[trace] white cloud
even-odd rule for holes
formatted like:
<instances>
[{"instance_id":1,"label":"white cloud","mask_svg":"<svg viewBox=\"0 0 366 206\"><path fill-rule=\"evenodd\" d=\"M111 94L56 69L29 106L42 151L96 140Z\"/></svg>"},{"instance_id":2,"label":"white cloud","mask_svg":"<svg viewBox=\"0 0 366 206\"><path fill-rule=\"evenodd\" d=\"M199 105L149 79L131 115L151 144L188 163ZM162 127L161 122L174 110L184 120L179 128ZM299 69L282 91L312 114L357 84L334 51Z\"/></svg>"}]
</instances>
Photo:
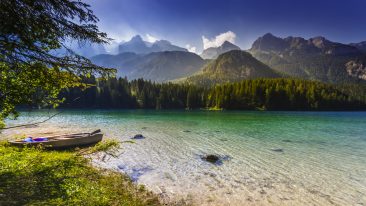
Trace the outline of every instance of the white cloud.
<instances>
[{"instance_id":1,"label":"white cloud","mask_svg":"<svg viewBox=\"0 0 366 206\"><path fill-rule=\"evenodd\" d=\"M156 42L158 39L159 41L159 39L149 34L146 34L145 37L146 37L146 41L152 43Z\"/></svg>"},{"instance_id":2,"label":"white cloud","mask_svg":"<svg viewBox=\"0 0 366 206\"><path fill-rule=\"evenodd\" d=\"M222 45L225 41L228 41L234 44L235 43L236 35L235 33L231 31L226 31L228 32L222 33L211 39L209 39L204 36L202 36L203 44L203 48L206 49L212 47L218 47Z\"/></svg>"},{"instance_id":3,"label":"white cloud","mask_svg":"<svg viewBox=\"0 0 366 206\"><path fill-rule=\"evenodd\" d=\"M197 48L193 46L192 47L189 43L188 45L187 43L186 48L189 52L196 53L196 50Z\"/></svg>"}]
</instances>

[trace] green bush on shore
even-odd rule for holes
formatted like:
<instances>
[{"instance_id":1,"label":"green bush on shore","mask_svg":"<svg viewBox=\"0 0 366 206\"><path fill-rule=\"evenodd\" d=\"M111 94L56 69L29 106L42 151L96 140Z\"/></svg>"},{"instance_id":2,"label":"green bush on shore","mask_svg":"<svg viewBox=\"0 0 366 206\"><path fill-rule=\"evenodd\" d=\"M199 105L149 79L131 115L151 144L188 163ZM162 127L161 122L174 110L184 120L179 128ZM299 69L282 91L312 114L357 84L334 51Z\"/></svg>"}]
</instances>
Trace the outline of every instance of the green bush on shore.
<instances>
[{"instance_id":1,"label":"green bush on shore","mask_svg":"<svg viewBox=\"0 0 366 206\"><path fill-rule=\"evenodd\" d=\"M91 166L89 160L82 156L80 152L75 150L65 151L51 151L40 148L21 148L13 147L5 142L0 142L0 205L122 205L127 206L132 205L136 206L143 205L159 205L158 198L143 188L133 184L127 176L113 171L99 169ZM112 143L106 143L112 145ZM103 146L97 145L103 148Z\"/></svg>"}]
</instances>

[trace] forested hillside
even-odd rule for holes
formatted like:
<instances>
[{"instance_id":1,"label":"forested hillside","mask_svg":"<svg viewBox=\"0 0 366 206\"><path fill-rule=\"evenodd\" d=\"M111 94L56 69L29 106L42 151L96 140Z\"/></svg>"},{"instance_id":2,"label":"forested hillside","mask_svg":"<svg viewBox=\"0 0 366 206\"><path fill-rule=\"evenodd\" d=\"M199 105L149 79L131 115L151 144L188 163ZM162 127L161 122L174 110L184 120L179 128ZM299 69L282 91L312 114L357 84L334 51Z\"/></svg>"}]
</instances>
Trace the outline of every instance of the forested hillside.
<instances>
[{"instance_id":1,"label":"forested hillside","mask_svg":"<svg viewBox=\"0 0 366 206\"><path fill-rule=\"evenodd\" d=\"M260 78L277 78L285 76L275 71L263 63L254 58L250 53L244 51L238 50L233 50L220 55L219 55L217 59L212 61L205 66L200 73L191 76L186 79L188 83L204 86L211 86L217 84L232 82L237 82L242 80Z\"/></svg>"},{"instance_id":2,"label":"forested hillside","mask_svg":"<svg viewBox=\"0 0 366 206\"><path fill-rule=\"evenodd\" d=\"M246 80L235 83L229 83L208 88L204 88L192 85L184 84L163 83L159 84L141 79L131 81L121 78L112 78L108 80L96 80L95 78L85 79L85 82L97 85L82 91L79 89L71 89L65 90L60 96L67 99L61 107L76 108L132 108L155 109L196 109L200 108L211 109L236 109L253 110L257 109L272 110L347 110L366 109L366 104L365 87L353 85L345 85L336 87L326 84L314 81L294 79L264 79Z\"/></svg>"}]
</instances>

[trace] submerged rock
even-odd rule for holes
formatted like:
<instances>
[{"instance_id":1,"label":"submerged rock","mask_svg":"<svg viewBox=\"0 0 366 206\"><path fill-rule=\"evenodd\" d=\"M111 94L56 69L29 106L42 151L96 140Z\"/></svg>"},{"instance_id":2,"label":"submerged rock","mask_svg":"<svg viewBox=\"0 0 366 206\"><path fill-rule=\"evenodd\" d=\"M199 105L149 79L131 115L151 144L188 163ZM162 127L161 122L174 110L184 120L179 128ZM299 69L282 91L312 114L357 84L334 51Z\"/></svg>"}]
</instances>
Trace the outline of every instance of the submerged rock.
<instances>
[{"instance_id":1,"label":"submerged rock","mask_svg":"<svg viewBox=\"0 0 366 206\"><path fill-rule=\"evenodd\" d=\"M141 134L137 134L131 139L145 139L145 137Z\"/></svg>"},{"instance_id":2,"label":"submerged rock","mask_svg":"<svg viewBox=\"0 0 366 206\"><path fill-rule=\"evenodd\" d=\"M208 162L215 164L219 162L220 158L219 156L211 154L208 155L204 156L203 155L202 159Z\"/></svg>"},{"instance_id":3,"label":"submerged rock","mask_svg":"<svg viewBox=\"0 0 366 206\"><path fill-rule=\"evenodd\" d=\"M284 152L284 150L280 148L272 148L271 150L275 152Z\"/></svg>"},{"instance_id":4,"label":"submerged rock","mask_svg":"<svg viewBox=\"0 0 366 206\"><path fill-rule=\"evenodd\" d=\"M219 166L223 165L224 161L228 161L232 159L232 157L228 155L218 155L212 154L209 154L205 155L200 155L200 159Z\"/></svg>"}]
</instances>

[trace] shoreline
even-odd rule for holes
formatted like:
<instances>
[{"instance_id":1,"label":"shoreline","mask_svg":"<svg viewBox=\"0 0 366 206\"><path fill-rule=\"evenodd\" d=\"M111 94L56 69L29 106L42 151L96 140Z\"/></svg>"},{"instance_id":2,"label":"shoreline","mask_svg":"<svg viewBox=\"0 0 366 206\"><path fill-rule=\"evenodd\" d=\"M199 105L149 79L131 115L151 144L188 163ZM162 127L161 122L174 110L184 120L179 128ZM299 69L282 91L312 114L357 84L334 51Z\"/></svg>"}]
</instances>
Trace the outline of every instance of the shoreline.
<instances>
[{"instance_id":1,"label":"shoreline","mask_svg":"<svg viewBox=\"0 0 366 206\"><path fill-rule=\"evenodd\" d=\"M0 172L0 193L1 197L0 204L13 205L78 205L82 204L91 205L115 205L138 206L161 205L156 195L154 195L143 186L134 184L125 174L111 170L109 170L94 166L88 155L93 155L94 152L100 152L105 150L97 150L109 147L107 142L92 147L79 150L72 149L59 151L57 150L45 150L40 148L32 147L21 148L12 146L5 141L0 141L0 165L2 169ZM85 156L83 152L91 153ZM33 162L36 158L38 163Z\"/></svg>"},{"instance_id":2,"label":"shoreline","mask_svg":"<svg viewBox=\"0 0 366 206\"><path fill-rule=\"evenodd\" d=\"M97 125L106 133L105 138L116 138L121 142L130 140L135 134L142 134L147 138L135 140L135 144L122 144L121 157L108 159L101 165L97 163L97 167L108 168L130 176L137 185L145 185L148 190L162 197L164 202L201 205L292 205L307 205L311 204L324 205L331 205L331 201L340 204L351 204L365 201L359 194L366 194L366 190L358 186L363 184L364 174L359 172L365 169L364 159L355 157L362 157L366 154L363 146L366 142L364 140L365 113L335 112L235 112L171 112L149 111L140 112L126 111L77 111L71 110L36 128L27 128L12 132L19 134L23 133L32 134L52 131L56 133L69 133L95 130ZM201 160L201 154L216 154L230 157L230 161L225 161L220 167ZM20 123L35 118L44 117L44 113L34 112L29 117L24 116L19 119ZM344 185L340 191L331 189L340 185ZM353 128L353 135L349 136L349 128ZM349 181L349 175L355 178ZM93 160L96 164L99 160Z\"/></svg>"}]
</instances>

